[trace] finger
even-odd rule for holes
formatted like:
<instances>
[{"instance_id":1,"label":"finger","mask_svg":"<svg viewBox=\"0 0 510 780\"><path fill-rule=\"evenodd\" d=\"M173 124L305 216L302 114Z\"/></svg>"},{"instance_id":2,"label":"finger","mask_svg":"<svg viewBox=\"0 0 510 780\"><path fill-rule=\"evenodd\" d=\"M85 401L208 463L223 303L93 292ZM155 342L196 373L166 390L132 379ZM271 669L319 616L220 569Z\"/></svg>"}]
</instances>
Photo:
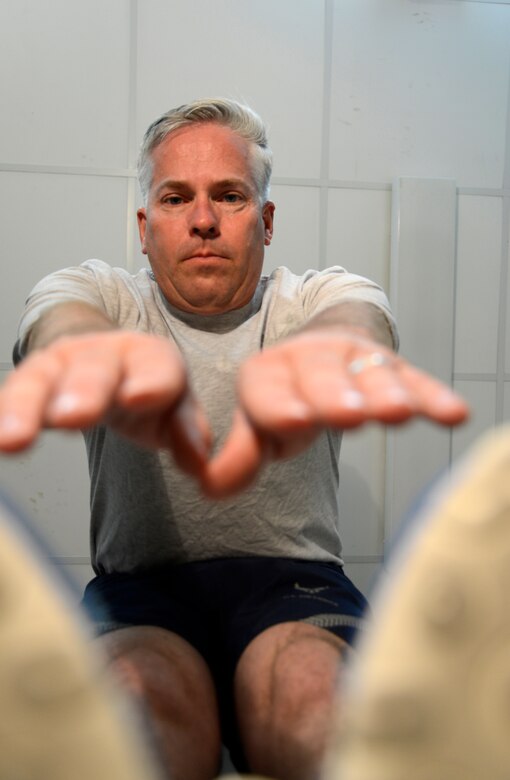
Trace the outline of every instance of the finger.
<instances>
[{"instance_id":1,"label":"finger","mask_svg":"<svg viewBox=\"0 0 510 780\"><path fill-rule=\"evenodd\" d=\"M44 415L48 400L52 394L61 369L60 363L55 356L45 359L41 353L34 353L9 375L0 390L0 450L6 452L15 452L30 446L35 440L44 426Z\"/></svg>"},{"instance_id":2,"label":"finger","mask_svg":"<svg viewBox=\"0 0 510 780\"><path fill-rule=\"evenodd\" d=\"M85 428L100 422L111 405L112 401L122 379L122 362L118 343L106 339L95 341L81 341L76 344L74 354L68 348L68 344L56 345L55 350L60 356L62 368L60 376L54 386L53 395L49 400L44 417L45 424L50 427L74 429Z\"/></svg>"},{"instance_id":3,"label":"finger","mask_svg":"<svg viewBox=\"0 0 510 780\"><path fill-rule=\"evenodd\" d=\"M363 399L355 390L339 369L339 360L330 354L319 356L310 352L297 355L290 352L276 352L263 354L245 364L239 378L239 393L240 401L247 414L256 426L262 430L283 435L293 432L298 434L308 428L315 428L319 425L333 425L337 427L351 427L363 421L364 417Z\"/></svg>"},{"instance_id":4,"label":"finger","mask_svg":"<svg viewBox=\"0 0 510 780\"><path fill-rule=\"evenodd\" d=\"M123 357L123 379L116 398L123 407L141 410L153 410L167 407L177 402L187 389L187 375L182 357L174 345L167 340L158 338L145 339L133 338L125 347Z\"/></svg>"},{"instance_id":5,"label":"finger","mask_svg":"<svg viewBox=\"0 0 510 780\"><path fill-rule=\"evenodd\" d=\"M166 434L169 447L178 466L189 475L201 478L211 449L212 439L210 427L203 411L192 394L188 392L170 415L168 429Z\"/></svg>"},{"instance_id":6,"label":"finger","mask_svg":"<svg viewBox=\"0 0 510 780\"><path fill-rule=\"evenodd\" d=\"M292 368L296 390L300 396L313 410L315 420L317 424L337 428L351 428L363 424L367 418L366 401L349 374L344 370L342 356L328 348L326 351L320 349L295 356Z\"/></svg>"},{"instance_id":7,"label":"finger","mask_svg":"<svg viewBox=\"0 0 510 780\"><path fill-rule=\"evenodd\" d=\"M116 332L100 339L93 337L84 337L73 342L63 342L56 346L62 351L65 368L47 413L47 421L49 425L72 428L89 426L98 422L117 405L143 413L148 410L151 414L176 405L186 389L186 376L182 359L174 346L164 339L150 338L139 334Z\"/></svg>"},{"instance_id":8,"label":"finger","mask_svg":"<svg viewBox=\"0 0 510 780\"><path fill-rule=\"evenodd\" d=\"M220 499L229 497L247 488L254 480L260 469L268 459L268 444L249 422L241 410L237 410L234 414L232 426L226 441L222 449L204 468L201 478L201 486L205 495L210 498Z\"/></svg>"},{"instance_id":9,"label":"finger","mask_svg":"<svg viewBox=\"0 0 510 780\"><path fill-rule=\"evenodd\" d=\"M447 385L408 364L404 363L401 368L401 379L413 395L418 413L441 424L450 426L462 423L469 417L469 407L465 400Z\"/></svg>"},{"instance_id":10,"label":"finger","mask_svg":"<svg viewBox=\"0 0 510 780\"><path fill-rule=\"evenodd\" d=\"M401 372L401 364L396 357L386 357L381 354L382 363L373 365L368 362L366 368L353 375L357 389L363 396L366 409L367 419L394 424L402 423L418 412L416 400L414 393L407 385ZM356 360L363 361L368 360L369 356L363 356ZM346 367L349 372L349 365L354 365L354 361Z\"/></svg>"}]
</instances>

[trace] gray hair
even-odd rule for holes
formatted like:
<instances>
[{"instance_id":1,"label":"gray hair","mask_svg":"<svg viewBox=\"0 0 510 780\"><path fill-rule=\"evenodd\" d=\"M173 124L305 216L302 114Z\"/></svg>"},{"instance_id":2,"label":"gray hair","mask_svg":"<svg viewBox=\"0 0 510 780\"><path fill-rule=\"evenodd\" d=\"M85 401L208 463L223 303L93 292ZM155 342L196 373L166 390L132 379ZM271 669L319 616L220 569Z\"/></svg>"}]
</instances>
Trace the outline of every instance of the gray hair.
<instances>
[{"instance_id":1,"label":"gray hair","mask_svg":"<svg viewBox=\"0 0 510 780\"><path fill-rule=\"evenodd\" d=\"M138 177L144 203L146 203L151 182L153 169L152 152L166 137L180 128L191 124L212 122L226 126L253 145L254 175L260 198L264 202L268 200L272 165L272 153L268 143L266 129L260 117L249 107L229 99L216 98L195 101L166 112L149 126L143 139L138 160Z\"/></svg>"}]
</instances>

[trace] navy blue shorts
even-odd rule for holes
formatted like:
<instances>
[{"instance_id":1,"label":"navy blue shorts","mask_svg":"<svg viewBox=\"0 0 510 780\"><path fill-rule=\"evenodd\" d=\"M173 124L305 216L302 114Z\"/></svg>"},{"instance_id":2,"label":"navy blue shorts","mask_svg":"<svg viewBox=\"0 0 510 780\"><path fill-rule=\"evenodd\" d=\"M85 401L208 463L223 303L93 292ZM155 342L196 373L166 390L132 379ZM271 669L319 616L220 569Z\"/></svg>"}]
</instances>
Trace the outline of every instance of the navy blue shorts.
<instances>
[{"instance_id":1,"label":"navy blue shorts","mask_svg":"<svg viewBox=\"0 0 510 780\"><path fill-rule=\"evenodd\" d=\"M216 685L222 721L223 738L239 771L246 771L236 732L233 705L233 681L236 664L248 644L260 633L273 625L290 621L298 621L323 627L351 644L367 610L367 601L337 564L280 558L230 558L158 567L145 571L127 574L119 573L99 575L87 585L83 603L95 623L98 635L121 628L138 625L157 626L176 633L193 645L208 663Z\"/></svg>"}]
</instances>

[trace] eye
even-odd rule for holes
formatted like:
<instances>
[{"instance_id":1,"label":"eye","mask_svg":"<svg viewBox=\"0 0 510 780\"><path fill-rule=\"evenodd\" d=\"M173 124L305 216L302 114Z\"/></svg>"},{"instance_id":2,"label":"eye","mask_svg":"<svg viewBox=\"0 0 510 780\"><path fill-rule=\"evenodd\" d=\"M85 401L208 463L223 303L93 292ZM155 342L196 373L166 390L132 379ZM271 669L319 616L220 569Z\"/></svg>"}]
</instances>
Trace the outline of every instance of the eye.
<instances>
[{"instance_id":1,"label":"eye","mask_svg":"<svg viewBox=\"0 0 510 780\"><path fill-rule=\"evenodd\" d=\"M162 202L169 205L180 205L184 203L184 199L181 195L170 194L166 195L162 198Z\"/></svg>"},{"instance_id":2,"label":"eye","mask_svg":"<svg viewBox=\"0 0 510 780\"><path fill-rule=\"evenodd\" d=\"M233 192L228 192L221 195L220 199L229 204L234 204L242 202L244 199L239 193Z\"/></svg>"}]
</instances>

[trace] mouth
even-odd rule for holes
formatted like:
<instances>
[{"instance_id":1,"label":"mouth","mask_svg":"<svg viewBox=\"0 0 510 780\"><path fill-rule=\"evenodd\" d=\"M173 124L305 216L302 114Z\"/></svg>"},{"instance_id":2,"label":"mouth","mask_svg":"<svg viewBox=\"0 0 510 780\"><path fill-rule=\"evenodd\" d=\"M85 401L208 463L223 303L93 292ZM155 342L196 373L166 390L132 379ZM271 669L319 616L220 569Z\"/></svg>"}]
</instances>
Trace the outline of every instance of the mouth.
<instances>
[{"instance_id":1,"label":"mouth","mask_svg":"<svg viewBox=\"0 0 510 780\"><path fill-rule=\"evenodd\" d=\"M204 261L202 262L224 260L229 259L225 257L225 256L213 253L196 253L185 258L185 261Z\"/></svg>"}]
</instances>

